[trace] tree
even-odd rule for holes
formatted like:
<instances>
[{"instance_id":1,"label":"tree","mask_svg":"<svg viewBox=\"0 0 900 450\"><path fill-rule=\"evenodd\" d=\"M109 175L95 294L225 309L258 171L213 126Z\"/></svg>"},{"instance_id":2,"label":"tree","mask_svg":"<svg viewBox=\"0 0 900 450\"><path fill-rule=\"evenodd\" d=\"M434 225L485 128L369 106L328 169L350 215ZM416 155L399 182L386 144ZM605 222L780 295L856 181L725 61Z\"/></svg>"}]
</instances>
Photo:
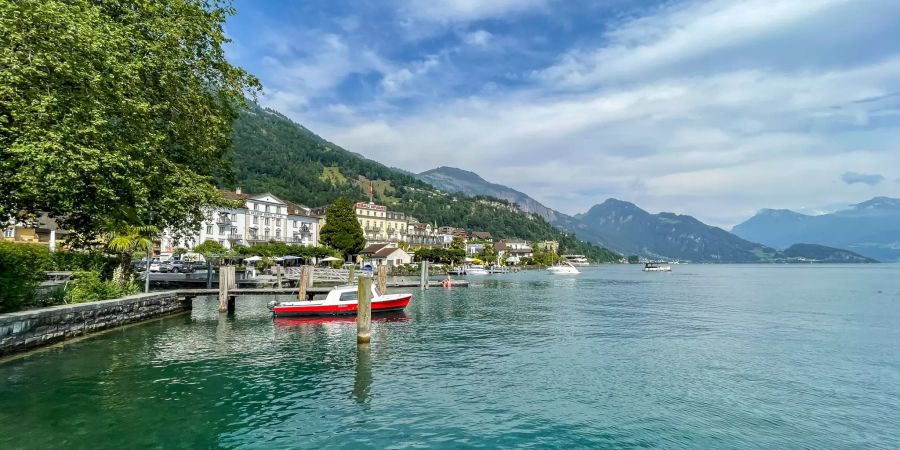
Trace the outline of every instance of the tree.
<instances>
[{"instance_id":1,"label":"tree","mask_svg":"<svg viewBox=\"0 0 900 450\"><path fill-rule=\"evenodd\" d=\"M202 221L201 206L225 205L214 184L214 178L230 179L229 135L236 112L259 88L259 82L247 72L228 63L222 45L227 42L222 25L235 9L220 0L20 0L0 2L0 193L0 222L23 212L45 212L56 218L62 227L73 230L87 241L104 231L127 230L129 226L150 224L182 231Z\"/></svg>"},{"instance_id":2,"label":"tree","mask_svg":"<svg viewBox=\"0 0 900 450\"><path fill-rule=\"evenodd\" d=\"M135 252L150 252L153 246L152 235L158 233L158 229L150 224L145 226L127 226L121 229L117 232L111 233L108 237L107 249L122 255L120 266L123 274L128 275L132 272L132 260Z\"/></svg>"},{"instance_id":3,"label":"tree","mask_svg":"<svg viewBox=\"0 0 900 450\"><path fill-rule=\"evenodd\" d=\"M217 241L213 240L207 240L194 247L193 251L202 255L207 258L213 255L220 255L225 254L226 250L222 244Z\"/></svg>"},{"instance_id":4,"label":"tree","mask_svg":"<svg viewBox=\"0 0 900 450\"><path fill-rule=\"evenodd\" d=\"M330 206L326 214L326 223L320 231L320 241L326 245L340 251L345 255L356 254L364 248L365 240L362 228L357 219L353 204L345 198L341 197Z\"/></svg>"},{"instance_id":5,"label":"tree","mask_svg":"<svg viewBox=\"0 0 900 450\"><path fill-rule=\"evenodd\" d=\"M640 257L637 255L632 255L628 256L627 260L629 264L638 264L640 260Z\"/></svg>"}]
</instances>

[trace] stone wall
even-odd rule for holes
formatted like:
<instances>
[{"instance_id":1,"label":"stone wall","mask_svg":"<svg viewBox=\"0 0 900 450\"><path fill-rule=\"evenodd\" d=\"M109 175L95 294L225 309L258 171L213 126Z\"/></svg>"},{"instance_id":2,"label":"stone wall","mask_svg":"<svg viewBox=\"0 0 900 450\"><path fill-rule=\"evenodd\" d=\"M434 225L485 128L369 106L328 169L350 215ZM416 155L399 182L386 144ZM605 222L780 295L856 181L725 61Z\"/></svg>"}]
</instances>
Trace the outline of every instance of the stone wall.
<instances>
[{"instance_id":1,"label":"stone wall","mask_svg":"<svg viewBox=\"0 0 900 450\"><path fill-rule=\"evenodd\" d=\"M68 305L63 305L0 315L0 356L23 351L109 328L152 318L162 315L191 309L191 301L178 298L174 292L158 292L130 296L119 299Z\"/></svg>"}]
</instances>

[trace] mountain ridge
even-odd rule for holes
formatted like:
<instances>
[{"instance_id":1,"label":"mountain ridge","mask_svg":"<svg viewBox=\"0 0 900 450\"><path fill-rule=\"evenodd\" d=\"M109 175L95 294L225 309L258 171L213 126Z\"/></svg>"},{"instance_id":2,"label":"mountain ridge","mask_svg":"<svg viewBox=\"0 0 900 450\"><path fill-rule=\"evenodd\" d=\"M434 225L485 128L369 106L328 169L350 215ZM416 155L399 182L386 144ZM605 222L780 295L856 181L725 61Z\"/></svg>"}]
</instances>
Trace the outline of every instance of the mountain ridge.
<instances>
[{"instance_id":1,"label":"mountain ridge","mask_svg":"<svg viewBox=\"0 0 900 450\"><path fill-rule=\"evenodd\" d=\"M752 217L732 228L733 233L746 239L783 249L798 241L846 249L867 257L882 261L900 261L900 199L881 196L851 205L845 209L821 215L807 215L789 210L789 214L774 214L768 209L761 210Z\"/></svg>"}]
</instances>

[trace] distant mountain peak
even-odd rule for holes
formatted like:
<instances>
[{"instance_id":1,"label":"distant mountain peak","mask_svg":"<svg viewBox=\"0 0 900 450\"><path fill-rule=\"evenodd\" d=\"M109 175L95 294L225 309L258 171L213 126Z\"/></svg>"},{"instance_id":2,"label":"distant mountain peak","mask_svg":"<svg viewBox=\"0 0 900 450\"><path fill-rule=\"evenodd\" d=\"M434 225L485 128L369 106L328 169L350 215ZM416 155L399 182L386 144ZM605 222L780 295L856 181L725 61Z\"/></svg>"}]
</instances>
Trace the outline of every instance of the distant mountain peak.
<instances>
[{"instance_id":1,"label":"distant mountain peak","mask_svg":"<svg viewBox=\"0 0 900 450\"><path fill-rule=\"evenodd\" d=\"M884 196L878 196L866 201L851 206L855 209L893 209L900 208L900 199L892 198Z\"/></svg>"},{"instance_id":2,"label":"distant mountain peak","mask_svg":"<svg viewBox=\"0 0 900 450\"><path fill-rule=\"evenodd\" d=\"M521 211L535 214L552 223L556 223L561 220L569 220L568 216L549 208L522 192L500 184L489 182L476 173L456 167L442 166L414 175L418 179L446 192L461 192L469 196L485 195L495 197L516 204Z\"/></svg>"}]
</instances>

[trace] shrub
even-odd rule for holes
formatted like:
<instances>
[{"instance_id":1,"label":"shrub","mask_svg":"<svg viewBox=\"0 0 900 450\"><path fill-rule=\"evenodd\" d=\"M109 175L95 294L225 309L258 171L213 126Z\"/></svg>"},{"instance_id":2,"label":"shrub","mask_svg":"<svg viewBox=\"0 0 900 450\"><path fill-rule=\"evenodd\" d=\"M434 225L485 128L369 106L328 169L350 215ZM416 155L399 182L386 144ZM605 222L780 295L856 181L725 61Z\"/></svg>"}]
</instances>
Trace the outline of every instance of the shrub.
<instances>
[{"instance_id":1,"label":"shrub","mask_svg":"<svg viewBox=\"0 0 900 450\"><path fill-rule=\"evenodd\" d=\"M47 247L40 244L29 244L6 242L0 242L0 313L18 311L35 300L35 288L45 277L44 272L51 267L51 256Z\"/></svg>"},{"instance_id":2,"label":"shrub","mask_svg":"<svg viewBox=\"0 0 900 450\"><path fill-rule=\"evenodd\" d=\"M106 280L101 280L100 273L96 271L79 271L73 274L73 281L70 289L66 295L66 299L67 303L81 303L93 301L112 299L122 297L140 292L140 286L131 278L123 278L122 268L117 268L112 279Z\"/></svg>"}]
</instances>

